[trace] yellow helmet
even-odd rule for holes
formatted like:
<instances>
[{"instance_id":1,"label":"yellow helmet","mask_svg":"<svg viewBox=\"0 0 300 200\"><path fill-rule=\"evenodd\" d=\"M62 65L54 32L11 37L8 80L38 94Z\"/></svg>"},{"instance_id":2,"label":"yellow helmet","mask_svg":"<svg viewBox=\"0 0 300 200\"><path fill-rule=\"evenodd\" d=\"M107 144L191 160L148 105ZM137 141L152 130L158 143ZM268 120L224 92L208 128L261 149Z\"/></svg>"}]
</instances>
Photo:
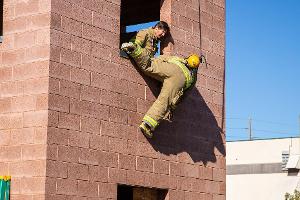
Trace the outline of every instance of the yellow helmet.
<instances>
[{"instance_id":1,"label":"yellow helmet","mask_svg":"<svg viewBox=\"0 0 300 200\"><path fill-rule=\"evenodd\" d=\"M187 59L188 66L191 68L198 68L200 63L200 59L198 55L194 54L191 54Z\"/></svg>"}]
</instances>

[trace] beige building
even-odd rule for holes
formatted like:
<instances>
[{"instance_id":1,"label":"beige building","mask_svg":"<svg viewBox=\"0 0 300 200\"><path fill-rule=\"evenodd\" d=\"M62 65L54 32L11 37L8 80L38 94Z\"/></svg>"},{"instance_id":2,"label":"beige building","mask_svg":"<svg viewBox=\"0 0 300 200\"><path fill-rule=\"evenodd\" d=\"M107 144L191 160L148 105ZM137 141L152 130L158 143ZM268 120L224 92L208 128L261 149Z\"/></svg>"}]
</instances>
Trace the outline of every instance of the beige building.
<instances>
[{"instance_id":1,"label":"beige building","mask_svg":"<svg viewBox=\"0 0 300 200\"><path fill-rule=\"evenodd\" d=\"M292 193L294 189L299 188L300 182L299 163L299 155L300 151L299 138L283 138L281 139L269 139L263 140L243 141L227 142L226 149L227 147L227 157L226 161L227 169L227 183L226 190L227 200L283 200L286 192Z\"/></svg>"}]
</instances>

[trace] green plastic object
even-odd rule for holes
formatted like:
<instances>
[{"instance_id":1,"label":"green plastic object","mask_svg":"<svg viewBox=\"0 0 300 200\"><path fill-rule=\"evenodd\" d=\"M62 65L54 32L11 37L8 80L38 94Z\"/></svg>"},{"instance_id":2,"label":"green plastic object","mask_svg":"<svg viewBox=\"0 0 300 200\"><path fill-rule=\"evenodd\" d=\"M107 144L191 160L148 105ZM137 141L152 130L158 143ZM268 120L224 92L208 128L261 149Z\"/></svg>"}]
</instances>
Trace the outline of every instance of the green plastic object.
<instances>
[{"instance_id":1,"label":"green plastic object","mask_svg":"<svg viewBox=\"0 0 300 200\"><path fill-rule=\"evenodd\" d=\"M10 191L11 177L9 176L0 176L0 200L9 200L10 198Z\"/></svg>"}]
</instances>

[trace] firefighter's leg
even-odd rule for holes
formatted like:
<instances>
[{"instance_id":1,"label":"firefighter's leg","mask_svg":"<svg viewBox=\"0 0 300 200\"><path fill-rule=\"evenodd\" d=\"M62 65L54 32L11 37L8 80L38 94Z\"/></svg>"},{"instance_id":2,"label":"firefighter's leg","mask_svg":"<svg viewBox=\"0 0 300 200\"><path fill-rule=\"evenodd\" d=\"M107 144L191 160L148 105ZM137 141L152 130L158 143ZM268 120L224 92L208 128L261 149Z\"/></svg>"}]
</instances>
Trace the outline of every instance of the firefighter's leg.
<instances>
[{"instance_id":1,"label":"firefighter's leg","mask_svg":"<svg viewBox=\"0 0 300 200\"><path fill-rule=\"evenodd\" d=\"M151 129L153 132L159 124L159 123L165 116L169 109L171 104L176 97L182 90L185 84L185 79L183 74L180 73L164 80L162 88L160 93L157 99L156 100L145 115L143 119L143 122L147 124Z\"/></svg>"}]
</instances>

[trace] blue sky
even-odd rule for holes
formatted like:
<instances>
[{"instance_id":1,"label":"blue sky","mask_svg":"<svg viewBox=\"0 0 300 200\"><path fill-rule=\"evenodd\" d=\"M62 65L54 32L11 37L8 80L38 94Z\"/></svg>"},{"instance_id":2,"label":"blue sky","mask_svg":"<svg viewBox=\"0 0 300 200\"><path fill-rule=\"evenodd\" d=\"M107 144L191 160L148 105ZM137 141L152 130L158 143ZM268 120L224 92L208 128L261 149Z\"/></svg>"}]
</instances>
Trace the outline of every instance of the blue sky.
<instances>
[{"instance_id":1,"label":"blue sky","mask_svg":"<svg viewBox=\"0 0 300 200\"><path fill-rule=\"evenodd\" d=\"M249 0L245 1L235 0L226 0L226 112L227 140L249 139L247 127L249 127L247 118L252 117L252 126L254 139L298 136L300 133L299 126L300 104L300 24L300 0L288 0L284 1L274 0Z\"/></svg>"}]
</instances>

